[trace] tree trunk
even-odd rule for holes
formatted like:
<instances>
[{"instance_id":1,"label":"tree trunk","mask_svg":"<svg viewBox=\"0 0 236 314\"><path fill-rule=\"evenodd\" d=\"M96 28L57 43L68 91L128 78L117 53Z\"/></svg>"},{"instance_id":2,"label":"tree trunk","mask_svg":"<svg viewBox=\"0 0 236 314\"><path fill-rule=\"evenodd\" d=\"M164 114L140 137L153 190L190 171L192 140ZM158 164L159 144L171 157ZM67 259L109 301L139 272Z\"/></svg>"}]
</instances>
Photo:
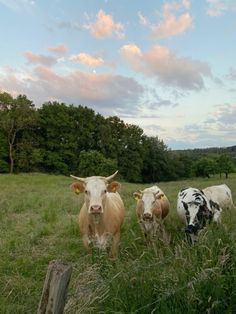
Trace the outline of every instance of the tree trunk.
<instances>
[{"instance_id":1,"label":"tree trunk","mask_svg":"<svg viewBox=\"0 0 236 314\"><path fill-rule=\"evenodd\" d=\"M10 167L10 173L12 174L14 169L14 165L13 150L13 144L11 143L9 143L9 153Z\"/></svg>"}]
</instances>

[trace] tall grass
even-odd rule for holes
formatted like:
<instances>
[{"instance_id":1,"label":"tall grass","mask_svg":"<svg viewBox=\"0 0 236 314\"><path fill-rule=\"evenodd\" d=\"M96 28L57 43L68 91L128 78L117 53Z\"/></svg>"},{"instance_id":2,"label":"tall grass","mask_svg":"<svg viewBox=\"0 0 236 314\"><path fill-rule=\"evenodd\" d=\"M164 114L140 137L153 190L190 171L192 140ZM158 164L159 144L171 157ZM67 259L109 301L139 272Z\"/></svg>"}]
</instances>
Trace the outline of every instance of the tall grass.
<instances>
[{"instance_id":1,"label":"tall grass","mask_svg":"<svg viewBox=\"0 0 236 314\"><path fill-rule=\"evenodd\" d=\"M236 210L223 212L222 224L209 226L200 234L197 244L190 247L185 240L181 224L176 213L176 196L180 188L187 186L202 188L214 184L227 183L233 192L234 201L236 205L236 176L231 176L226 181L217 177L209 179L196 179L183 181L160 183L159 186L166 192L171 204L171 211L165 222L168 239L157 239L153 245L147 247L135 216L135 202L132 197L133 192L151 185L123 183L120 192L125 204L126 210L125 222L122 228L119 257L116 261L110 260L105 253L94 250L91 256L86 253L83 247L77 224L77 217L83 198L72 193L69 187L72 181L68 177L37 174L22 174L18 175L0 175L0 314L30 314L36 312L48 264L51 259L59 259L72 263L73 270L65 313L215 313L236 313Z\"/></svg>"}]
</instances>

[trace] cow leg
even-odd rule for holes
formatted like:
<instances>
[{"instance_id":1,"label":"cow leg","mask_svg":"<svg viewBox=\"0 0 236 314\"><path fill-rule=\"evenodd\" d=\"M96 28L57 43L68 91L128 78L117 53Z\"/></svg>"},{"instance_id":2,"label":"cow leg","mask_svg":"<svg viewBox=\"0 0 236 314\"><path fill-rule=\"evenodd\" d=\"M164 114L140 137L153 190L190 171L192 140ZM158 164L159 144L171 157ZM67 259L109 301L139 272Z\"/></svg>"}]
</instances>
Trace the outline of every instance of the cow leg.
<instances>
[{"instance_id":1,"label":"cow leg","mask_svg":"<svg viewBox=\"0 0 236 314\"><path fill-rule=\"evenodd\" d=\"M91 242L88 236L89 235L84 235L82 238L84 246L89 253L92 253L91 244Z\"/></svg>"},{"instance_id":2,"label":"cow leg","mask_svg":"<svg viewBox=\"0 0 236 314\"><path fill-rule=\"evenodd\" d=\"M113 236L111 250L110 254L111 258L116 258L117 256L118 246L120 238L120 232L118 232L114 235Z\"/></svg>"}]
</instances>

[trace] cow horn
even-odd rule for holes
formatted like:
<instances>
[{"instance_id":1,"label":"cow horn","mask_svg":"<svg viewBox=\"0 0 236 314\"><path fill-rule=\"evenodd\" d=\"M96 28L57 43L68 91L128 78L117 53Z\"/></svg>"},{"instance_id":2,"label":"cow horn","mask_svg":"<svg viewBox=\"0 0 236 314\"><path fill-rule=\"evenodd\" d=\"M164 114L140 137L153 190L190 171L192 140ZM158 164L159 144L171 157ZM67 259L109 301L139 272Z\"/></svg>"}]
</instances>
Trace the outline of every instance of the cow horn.
<instances>
[{"instance_id":1,"label":"cow horn","mask_svg":"<svg viewBox=\"0 0 236 314\"><path fill-rule=\"evenodd\" d=\"M78 177L71 175L69 176L79 181L84 182L85 182L85 178Z\"/></svg>"},{"instance_id":2,"label":"cow horn","mask_svg":"<svg viewBox=\"0 0 236 314\"><path fill-rule=\"evenodd\" d=\"M105 177L105 180L109 182L110 181L115 177L118 172L118 169L115 173L108 177Z\"/></svg>"}]
</instances>

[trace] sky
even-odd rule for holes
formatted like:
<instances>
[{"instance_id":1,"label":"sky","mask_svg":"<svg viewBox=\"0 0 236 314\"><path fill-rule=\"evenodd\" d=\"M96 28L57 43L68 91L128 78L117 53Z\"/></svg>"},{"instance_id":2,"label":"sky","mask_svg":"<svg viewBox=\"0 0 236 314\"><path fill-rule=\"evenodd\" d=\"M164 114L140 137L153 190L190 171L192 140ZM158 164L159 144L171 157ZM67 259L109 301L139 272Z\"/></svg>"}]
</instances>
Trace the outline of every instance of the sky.
<instances>
[{"instance_id":1,"label":"sky","mask_svg":"<svg viewBox=\"0 0 236 314\"><path fill-rule=\"evenodd\" d=\"M106 117L116 115L126 123L139 125L147 136L156 136L171 149L179 149L217 147L224 147L236 145L236 0L228 0L76 0L0 0L0 92L6 91L15 97L20 94L25 94L38 107L48 101L57 101L69 104L86 106Z\"/></svg>"}]
</instances>

